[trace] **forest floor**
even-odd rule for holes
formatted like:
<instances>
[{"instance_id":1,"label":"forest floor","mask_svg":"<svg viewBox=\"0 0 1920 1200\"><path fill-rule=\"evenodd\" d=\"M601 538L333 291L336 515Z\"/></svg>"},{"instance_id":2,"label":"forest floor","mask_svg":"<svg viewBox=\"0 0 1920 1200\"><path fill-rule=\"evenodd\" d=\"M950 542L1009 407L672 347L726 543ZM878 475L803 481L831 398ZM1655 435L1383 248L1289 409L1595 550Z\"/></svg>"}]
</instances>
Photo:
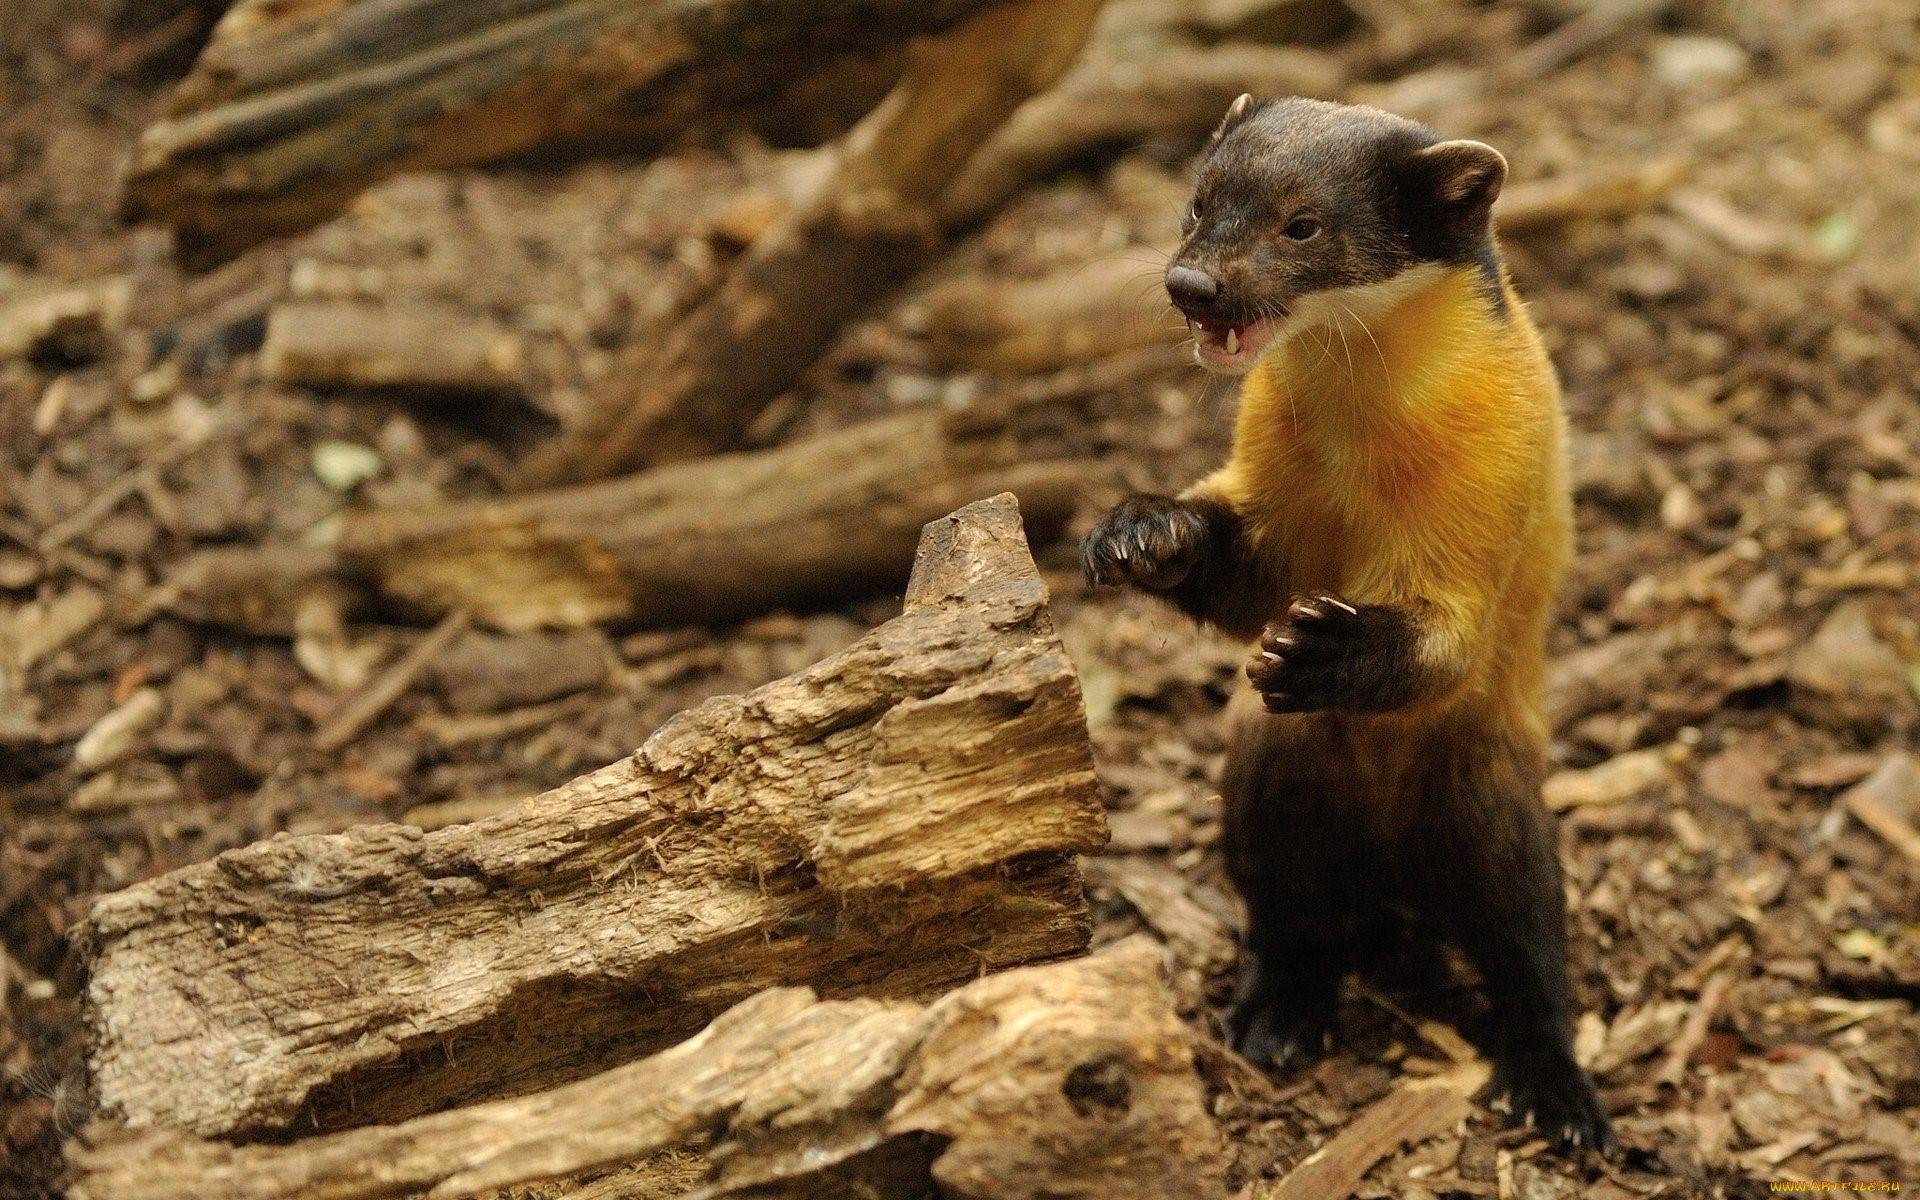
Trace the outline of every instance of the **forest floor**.
<instances>
[{"instance_id":1,"label":"forest floor","mask_svg":"<svg viewBox=\"0 0 1920 1200\"><path fill-rule=\"evenodd\" d=\"M1920 819L1920 572L1920 27L1911 0L1696 2L1546 70L1524 54L1544 29L1524 6L1419 4L1420 22L1362 26L1329 47L1360 81L1348 94L1499 145L1520 181L1675 155L1689 170L1665 203L1624 219L1553 226L1507 245L1512 269L1563 374L1573 430L1579 549L1552 635L1556 774L1583 1058L1594 1070L1626 1153L1616 1165L1561 1157L1489 1116L1389 1156L1367 1177L1363 1197L1758 1196L1780 1180L1920 1180L1920 864L1851 814L1874 807ZM190 548L296 537L348 504L401 505L492 490L639 325L725 261L714 216L772 162L764 151L404 179L376 188L333 225L195 278L174 272L160 235L115 221L115 175L136 131L165 106L165 82L126 82L147 47L119 41L80 4L26 0L0 56L0 298L17 277L132 280L131 318L117 337L0 364L0 1060L0 1197L52 1194L61 1137L86 1117L76 958L65 936L97 895L266 835L396 819L431 827L481 815L629 753L667 716L710 695L755 687L835 650L893 612L897 597L720 628L467 637L377 723L332 754L310 743L342 692L423 634L398 623L259 640L141 611L149 587ZM1186 1013L1212 1031L1230 985L1235 908L1218 861L1221 715L1244 655L1139 597L1088 591L1064 542L1035 547L1086 694L1115 840L1091 871L1102 943L1144 927L1169 943ZM1188 166L1181 154L1145 152L1027 193L900 299L863 322L750 432L755 443L781 442L876 412L1024 386L1024 380L934 371L922 345L924 287L956 275L1038 276L1076 263L1138 252L1142 321L1160 320L1153 246L1172 231ZM452 405L281 388L256 367L265 313L291 294L442 299L515 329L528 347L526 399ZM1406 1073L1437 1070L1455 1044L1430 1017L1471 1019L1470 989L1399 974L1350 989L1334 1053L1231 1100L1246 1180L1280 1174ZM1109 468L1088 480L1075 534L1125 489L1182 487L1223 457L1232 390L1163 361L1074 407L1071 435ZM159 700L116 762L76 766L80 736L148 688Z\"/></svg>"}]
</instances>

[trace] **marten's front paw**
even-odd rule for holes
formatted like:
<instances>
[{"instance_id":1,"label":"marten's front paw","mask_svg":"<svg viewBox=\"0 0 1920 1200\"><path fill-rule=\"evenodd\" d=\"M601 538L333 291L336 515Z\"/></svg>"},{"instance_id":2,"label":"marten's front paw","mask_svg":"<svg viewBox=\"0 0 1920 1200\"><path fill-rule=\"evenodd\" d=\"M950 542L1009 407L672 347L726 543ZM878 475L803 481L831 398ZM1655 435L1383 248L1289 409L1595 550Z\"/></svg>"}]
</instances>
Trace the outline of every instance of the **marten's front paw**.
<instances>
[{"instance_id":1,"label":"marten's front paw","mask_svg":"<svg viewBox=\"0 0 1920 1200\"><path fill-rule=\"evenodd\" d=\"M1105 585L1132 584L1158 591L1176 587L1189 576L1202 555L1208 526L1205 517L1189 505L1165 496L1135 495L1108 512L1087 536L1082 545L1083 572L1090 583Z\"/></svg>"},{"instance_id":2,"label":"marten's front paw","mask_svg":"<svg viewBox=\"0 0 1920 1200\"><path fill-rule=\"evenodd\" d=\"M1295 599L1284 620L1268 625L1260 640L1258 651L1245 670L1269 712L1280 713L1329 710L1378 711L1400 706L1409 699L1414 681L1413 640L1409 623L1399 610L1378 606L1358 607L1325 594Z\"/></svg>"}]
</instances>

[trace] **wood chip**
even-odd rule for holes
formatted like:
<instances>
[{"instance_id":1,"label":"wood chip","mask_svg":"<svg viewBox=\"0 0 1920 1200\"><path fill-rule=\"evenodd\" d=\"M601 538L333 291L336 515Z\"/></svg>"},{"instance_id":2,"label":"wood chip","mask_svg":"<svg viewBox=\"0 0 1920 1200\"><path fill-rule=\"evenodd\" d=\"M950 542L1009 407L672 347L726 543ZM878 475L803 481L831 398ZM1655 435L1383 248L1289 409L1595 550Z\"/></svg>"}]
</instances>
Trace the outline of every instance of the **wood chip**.
<instances>
[{"instance_id":1,"label":"wood chip","mask_svg":"<svg viewBox=\"0 0 1920 1200\"><path fill-rule=\"evenodd\" d=\"M1404 1146L1415 1145L1452 1130L1473 1111L1470 1097L1486 1084L1490 1071L1486 1063L1476 1063L1428 1079L1404 1081L1385 1097L1372 1105L1273 1186L1254 1192L1255 1200L1330 1200L1351 1195L1374 1165Z\"/></svg>"},{"instance_id":2,"label":"wood chip","mask_svg":"<svg viewBox=\"0 0 1920 1200\"><path fill-rule=\"evenodd\" d=\"M1689 1063L1703 1042L1731 984L1733 971L1722 971L1713 975L1702 989L1677 1037L1653 1077L1655 1084L1677 1088L1684 1081Z\"/></svg>"},{"instance_id":3,"label":"wood chip","mask_svg":"<svg viewBox=\"0 0 1920 1200\"><path fill-rule=\"evenodd\" d=\"M1548 778L1542 790L1545 803L1555 812L1589 806L1612 805L1631 799L1672 778L1674 751L1667 748L1654 748L1626 752L1590 768L1560 771Z\"/></svg>"},{"instance_id":4,"label":"wood chip","mask_svg":"<svg viewBox=\"0 0 1920 1200\"><path fill-rule=\"evenodd\" d=\"M1127 856L1088 859L1085 868L1090 884L1111 888L1130 904L1164 940L1182 964L1210 974L1226 970L1237 958L1237 942L1231 930L1191 895L1188 881L1162 859Z\"/></svg>"},{"instance_id":5,"label":"wood chip","mask_svg":"<svg viewBox=\"0 0 1920 1200\"><path fill-rule=\"evenodd\" d=\"M1913 814L1920 813L1920 763L1912 753L1901 751L1890 755L1871 775L1845 792L1841 799L1848 812L1912 863L1920 864L1920 831L1913 822Z\"/></svg>"},{"instance_id":6,"label":"wood chip","mask_svg":"<svg viewBox=\"0 0 1920 1200\"><path fill-rule=\"evenodd\" d=\"M74 766L82 772L95 772L131 756L138 748L147 734L159 724L166 712L166 702L159 689L143 686L122 704L110 711L91 726L75 746Z\"/></svg>"}]
</instances>

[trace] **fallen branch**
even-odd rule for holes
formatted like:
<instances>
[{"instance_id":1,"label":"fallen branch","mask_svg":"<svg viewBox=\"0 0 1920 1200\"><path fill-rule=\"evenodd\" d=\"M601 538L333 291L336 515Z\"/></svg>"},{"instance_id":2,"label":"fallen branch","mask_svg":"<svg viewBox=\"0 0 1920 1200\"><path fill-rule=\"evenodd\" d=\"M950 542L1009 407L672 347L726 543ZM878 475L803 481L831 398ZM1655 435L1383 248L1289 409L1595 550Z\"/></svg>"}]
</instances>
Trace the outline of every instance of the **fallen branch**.
<instances>
[{"instance_id":1,"label":"fallen branch","mask_svg":"<svg viewBox=\"0 0 1920 1200\"><path fill-rule=\"evenodd\" d=\"M302 600L315 588L369 585L388 601L429 619L463 609L479 623L508 631L609 622L643 626L709 623L897 589L905 579L922 524L977 497L1010 490L1019 497L1034 537L1047 536L1067 518L1092 466L1060 455L1044 403L1009 413L976 409L911 411L772 449L676 464L598 484L427 508L346 513L328 546L216 548L192 558L162 586L153 603L181 616L275 634L289 633Z\"/></svg>"},{"instance_id":2,"label":"fallen branch","mask_svg":"<svg viewBox=\"0 0 1920 1200\"><path fill-rule=\"evenodd\" d=\"M1702 1045L1733 981L1733 971L1722 971L1709 978L1689 1011L1685 1022L1651 1079L1658 1086L1677 1088L1684 1082L1689 1064Z\"/></svg>"},{"instance_id":3,"label":"fallen branch","mask_svg":"<svg viewBox=\"0 0 1920 1200\"><path fill-rule=\"evenodd\" d=\"M525 351L517 335L481 314L439 304L382 302L298 301L275 306L269 314L259 361L262 376L275 382L323 389L384 390L426 394L483 395L517 391Z\"/></svg>"},{"instance_id":4,"label":"fallen branch","mask_svg":"<svg viewBox=\"0 0 1920 1200\"><path fill-rule=\"evenodd\" d=\"M735 445L741 431L818 357L849 318L864 311L937 255L942 233L935 209L942 193L976 150L1025 99L1056 81L1078 54L1103 0L1008 0L908 49L908 70L890 96L845 137L830 171L791 212L754 242L716 293L678 323L661 344L636 343L590 402L578 424L540 449L523 472L522 483L535 486L605 477L644 465L690 457Z\"/></svg>"},{"instance_id":5,"label":"fallen branch","mask_svg":"<svg viewBox=\"0 0 1920 1200\"><path fill-rule=\"evenodd\" d=\"M868 106L892 82L897 44L986 7L990 0L954 0L934 6L899 0L773 5L736 0L693 0L667 5L614 0L512 0L469 12L429 0L363 0L314 6L243 0L222 20L193 71L178 89L170 116L141 133L123 203L131 219L164 221L176 231L176 253L191 266L210 267L266 240L305 230L333 216L371 183L407 171L486 162L557 143L617 144L626 152L659 146L692 129L727 128L756 115L789 129L847 101ZM761 69L775 57L783 70Z\"/></svg>"},{"instance_id":6,"label":"fallen branch","mask_svg":"<svg viewBox=\"0 0 1920 1200\"><path fill-rule=\"evenodd\" d=\"M901 615L835 656L743 696L715 698L667 723L635 755L486 820L427 833L400 825L361 826L337 835L277 837L100 899L86 923L93 1076L102 1108L136 1126L168 1124L215 1136L397 1120L468 1098L544 1088L662 1047L760 988L810 980L833 994L923 995L990 969L1084 951L1090 931L1074 853L1097 849L1106 838L1077 682L1056 638L1012 498L1000 496L928 525Z\"/></svg>"},{"instance_id":7,"label":"fallen branch","mask_svg":"<svg viewBox=\"0 0 1920 1200\"><path fill-rule=\"evenodd\" d=\"M539 1094L284 1145L228 1146L169 1131L130 1133L97 1123L69 1146L76 1200L310 1200L357 1200L424 1195L440 1200L480 1195L611 1165L640 1162L621 1177L623 1195L681 1194L683 1177L655 1180L643 1157L668 1147L699 1146L711 1165L703 1197L767 1194L862 1195L882 1200L940 1194L1027 1200L1068 1196L1140 1200L1210 1200L1221 1195L1225 1145L1205 1110L1190 1037L1172 1011L1154 947L1137 940L1083 960L1014 971L970 984L928 1007L872 1000L817 1001L806 989L774 989L741 1002L691 1040L649 1058Z\"/></svg>"},{"instance_id":8,"label":"fallen branch","mask_svg":"<svg viewBox=\"0 0 1920 1200\"><path fill-rule=\"evenodd\" d=\"M861 258L799 260L809 246L793 234L813 220L802 205L786 211L775 231L762 234L725 288L683 326L663 331L664 353L651 341L636 342L634 369L614 372L576 429L536 455L523 480L531 485L605 474L622 462L650 462L730 446L765 404L798 377L849 318L863 311L883 292L933 256L939 238L962 234L1034 180L1091 157L1157 138L1184 140L1204 135L1239 92L1330 94L1342 84L1342 68L1328 56L1298 48L1255 45L1191 46L1155 38L1150 52L1131 46L1132 57L1090 56L1056 85L1020 105L997 131L982 126L968 131L980 148L947 185L895 154L886 171L913 185L912 203L932 206L928 240L894 261L876 244ZM1147 263L1130 272L1106 267L1021 290L1019 285L985 284L973 325L957 310L969 297L951 295L950 343L935 349L957 364L979 363L995 370L1039 371L1070 361L1078 346L1091 356L1134 348L1164 336L1151 314L1142 319L1132 305L1154 289L1137 286L1155 272ZM1020 334L999 316L1000 286L1011 289L1013 304L1033 309L1068 308L1079 334L1051 338L1043 323ZM785 335L741 340L734 332L743 310L782 325L806 323L804 346ZM811 294L803 301L768 302L767 287L748 274L757 259L762 273ZM908 134L881 130L869 141L875 153ZM828 183L818 196L873 188L867 183ZM892 124L908 131L925 117L902 112ZM641 408L634 408L635 376L640 379ZM664 393L649 392L655 379L667 381ZM943 85L931 84L924 93L937 99Z\"/></svg>"},{"instance_id":9,"label":"fallen branch","mask_svg":"<svg viewBox=\"0 0 1920 1200\"><path fill-rule=\"evenodd\" d=\"M95 358L106 350L108 341L124 324L133 289L128 278L116 276L77 285L22 276L0 269L0 357L0 365L19 358L42 357L72 361Z\"/></svg>"}]
</instances>

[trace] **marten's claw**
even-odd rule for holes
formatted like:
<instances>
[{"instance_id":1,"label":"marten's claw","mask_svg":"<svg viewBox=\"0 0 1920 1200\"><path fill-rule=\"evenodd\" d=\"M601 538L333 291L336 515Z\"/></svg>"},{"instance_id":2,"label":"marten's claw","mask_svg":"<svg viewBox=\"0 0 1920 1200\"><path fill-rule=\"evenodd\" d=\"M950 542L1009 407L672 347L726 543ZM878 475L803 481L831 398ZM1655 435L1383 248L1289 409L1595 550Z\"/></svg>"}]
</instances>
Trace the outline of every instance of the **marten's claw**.
<instances>
[{"instance_id":1,"label":"marten's claw","mask_svg":"<svg viewBox=\"0 0 1920 1200\"><path fill-rule=\"evenodd\" d=\"M1258 651L1245 670L1269 712L1281 713L1329 710L1378 711L1404 704L1413 683L1410 659L1412 643L1407 618L1397 609L1381 606L1356 606L1329 594L1318 594L1294 599L1284 620L1268 626L1261 638Z\"/></svg>"},{"instance_id":2,"label":"marten's claw","mask_svg":"<svg viewBox=\"0 0 1920 1200\"><path fill-rule=\"evenodd\" d=\"M1203 516L1178 500L1161 496L1141 495L1129 498L1107 513L1088 535L1082 545L1083 574L1090 584L1105 585L1131 584L1159 591L1176 587L1188 577L1202 552L1207 527Z\"/></svg>"},{"instance_id":3,"label":"marten's claw","mask_svg":"<svg viewBox=\"0 0 1920 1200\"><path fill-rule=\"evenodd\" d=\"M1513 1124L1538 1129L1562 1149L1591 1148L1610 1155L1618 1146L1590 1079L1572 1060L1548 1056L1520 1056L1496 1065L1495 1075L1479 1098Z\"/></svg>"}]
</instances>

